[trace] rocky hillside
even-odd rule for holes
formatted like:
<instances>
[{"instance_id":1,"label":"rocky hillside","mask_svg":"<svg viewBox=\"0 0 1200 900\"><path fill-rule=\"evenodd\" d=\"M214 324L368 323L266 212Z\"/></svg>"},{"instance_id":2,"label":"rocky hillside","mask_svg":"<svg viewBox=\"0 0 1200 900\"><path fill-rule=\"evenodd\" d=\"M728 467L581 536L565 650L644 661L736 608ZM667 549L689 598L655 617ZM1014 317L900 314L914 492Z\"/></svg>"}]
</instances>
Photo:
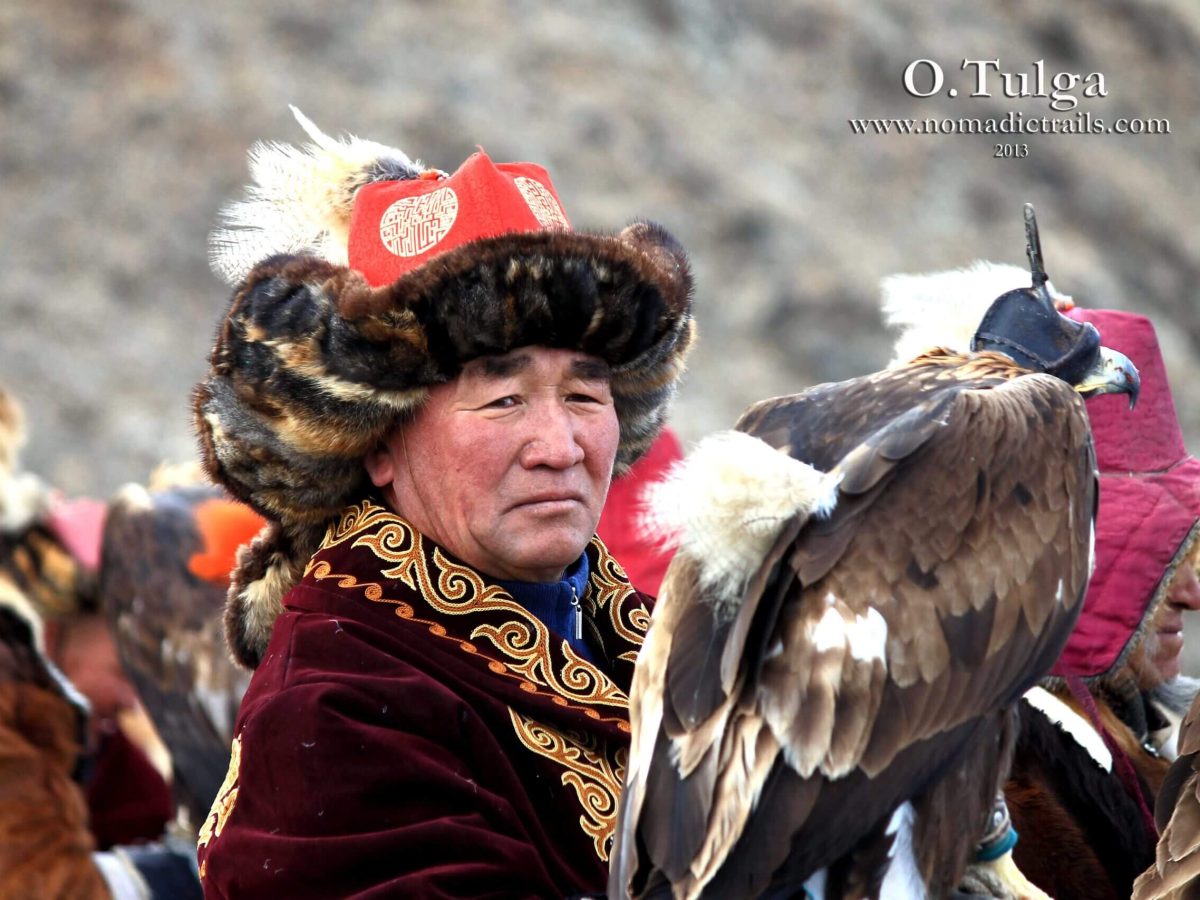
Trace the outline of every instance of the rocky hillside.
<instances>
[{"instance_id":1,"label":"rocky hillside","mask_svg":"<svg viewBox=\"0 0 1200 900\"><path fill-rule=\"evenodd\" d=\"M286 106L293 102L330 133L346 131L402 147L432 165L451 170L479 144L499 159L531 159L546 164L577 227L618 228L635 215L658 219L677 234L694 256L702 337L677 408L676 425L687 439L727 425L753 399L878 368L891 347L878 316L876 286L884 274L959 266L981 257L1024 264L1021 202L1037 205L1048 267L1057 285L1085 303L1148 311L1161 326L1192 449L1200 450L1200 338L1198 209L1200 8L1188 0L1071 0L1053 5L1017 0L983 5L961 0L926 9L904 0L876 0L849 14L817 0L728 4L717 0L368 2L131 0L8 0L0 5L0 316L0 380L28 404L33 434L25 462L69 492L106 495L128 480L143 480L158 461L193 455L188 393L201 372L226 289L207 269L205 239L219 208L246 180L245 151L256 139L302 140ZM849 118L1004 119L1010 112L1025 119L1169 119L1171 134L853 134ZM919 62L906 91L903 74L916 59L938 63L945 83L926 99L935 66Z\"/></svg>"}]
</instances>

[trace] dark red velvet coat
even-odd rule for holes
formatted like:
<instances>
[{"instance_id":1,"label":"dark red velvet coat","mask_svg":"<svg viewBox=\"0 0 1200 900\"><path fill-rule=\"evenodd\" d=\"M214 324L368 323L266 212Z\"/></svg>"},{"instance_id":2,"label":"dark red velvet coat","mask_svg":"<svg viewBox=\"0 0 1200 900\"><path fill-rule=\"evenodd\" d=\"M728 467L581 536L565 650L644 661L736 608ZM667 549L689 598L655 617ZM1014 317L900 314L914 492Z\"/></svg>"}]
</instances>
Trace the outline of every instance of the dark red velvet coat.
<instances>
[{"instance_id":1,"label":"dark red velvet coat","mask_svg":"<svg viewBox=\"0 0 1200 900\"><path fill-rule=\"evenodd\" d=\"M600 662L588 664L496 585L453 558L387 510L368 502L352 506L334 523L274 626L271 642L242 703L228 776L200 835L199 858L206 897L556 897L602 889L628 749L627 692L637 650L650 620L645 597L632 590L620 568L598 540L589 545L588 636Z\"/></svg>"}]
</instances>

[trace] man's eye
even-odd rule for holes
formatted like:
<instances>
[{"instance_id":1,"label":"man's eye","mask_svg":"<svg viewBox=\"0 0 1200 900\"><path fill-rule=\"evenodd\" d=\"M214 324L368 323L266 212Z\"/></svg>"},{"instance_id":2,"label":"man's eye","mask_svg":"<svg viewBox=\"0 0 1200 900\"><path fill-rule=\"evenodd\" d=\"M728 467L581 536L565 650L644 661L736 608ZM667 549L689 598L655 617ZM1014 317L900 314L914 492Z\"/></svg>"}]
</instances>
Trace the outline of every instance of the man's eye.
<instances>
[{"instance_id":1,"label":"man's eye","mask_svg":"<svg viewBox=\"0 0 1200 900\"><path fill-rule=\"evenodd\" d=\"M584 403L602 403L603 401L599 396L591 394L579 393L571 393L567 398L569 402Z\"/></svg>"},{"instance_id":2,"label":"man's eye","mask_svg":"<svg viewBox=\"0 0 1200 900\"><path fill-rule=\"evenodd\" d=\"M486 403L483 408L494 409L506 409L516 405L518 401L516 397L512 395L508 395L492 400Z\"/></svg>"}]
</instances>

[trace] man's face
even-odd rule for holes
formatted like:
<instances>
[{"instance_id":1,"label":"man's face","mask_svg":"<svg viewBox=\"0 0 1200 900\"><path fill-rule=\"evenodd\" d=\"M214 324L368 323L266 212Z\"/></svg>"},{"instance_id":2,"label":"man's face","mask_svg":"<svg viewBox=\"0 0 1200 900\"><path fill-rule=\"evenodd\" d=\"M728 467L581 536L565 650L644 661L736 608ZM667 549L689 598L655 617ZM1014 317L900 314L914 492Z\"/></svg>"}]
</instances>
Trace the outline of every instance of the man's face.
<instances>
[{"instance_id":1,"label":"man's face","mask_svg":"<svg viewBox=\"0 0 1200 900\"><path fill-rule=\"evenodd\" d=\"M1180 658L1183 647L1183 616L1185 612L1200 609L1200 583L1195 568L1185 561L1177 570L1169 589L1166 600L1160 607L1154 619L1151 630L1143 643L1142 658L1136 663L1140 684L1144 689L1148 689L1180 675Z\"/></svg>"},{"instance_id":2,"label":"man's face","mask_svg":"<svg viewBox=\"0 0 1200 900\"><path fill-rule=\"evenodd\" d=\"M422 533L483 573L506 580L553 581L580 555L593 534L608 490L620 433L605 362L571 350L525 347L504 355L473 360L452 382L435 387L413 419L399 426L364 461L374 485L382 487L390 503Z\"/></svg>"}]
</instances>

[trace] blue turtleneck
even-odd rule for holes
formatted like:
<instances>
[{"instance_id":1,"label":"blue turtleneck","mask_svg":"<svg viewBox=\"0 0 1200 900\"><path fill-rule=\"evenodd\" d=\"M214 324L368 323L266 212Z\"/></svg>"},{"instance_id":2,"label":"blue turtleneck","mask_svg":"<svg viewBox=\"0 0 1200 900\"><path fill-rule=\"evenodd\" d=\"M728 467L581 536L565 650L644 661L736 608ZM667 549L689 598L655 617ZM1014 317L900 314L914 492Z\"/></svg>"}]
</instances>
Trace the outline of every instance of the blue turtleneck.
<instances>
[{"instance_id":1,"label":"blue turtleneck","mask_svg":"<svg viewBox=\"0 0 1200 900\"><path fill-rule=\"evenodd\" d=\"M582 608L581 603L586 591L589 575L589 565L585 552L578 561L566 569L561 580L556 582L546 582L496 581L507 591L528 611L539 619L554 634L566 640L577 654L592 663L596 661L583 636Z\"/></svg>"}]
</instances>

